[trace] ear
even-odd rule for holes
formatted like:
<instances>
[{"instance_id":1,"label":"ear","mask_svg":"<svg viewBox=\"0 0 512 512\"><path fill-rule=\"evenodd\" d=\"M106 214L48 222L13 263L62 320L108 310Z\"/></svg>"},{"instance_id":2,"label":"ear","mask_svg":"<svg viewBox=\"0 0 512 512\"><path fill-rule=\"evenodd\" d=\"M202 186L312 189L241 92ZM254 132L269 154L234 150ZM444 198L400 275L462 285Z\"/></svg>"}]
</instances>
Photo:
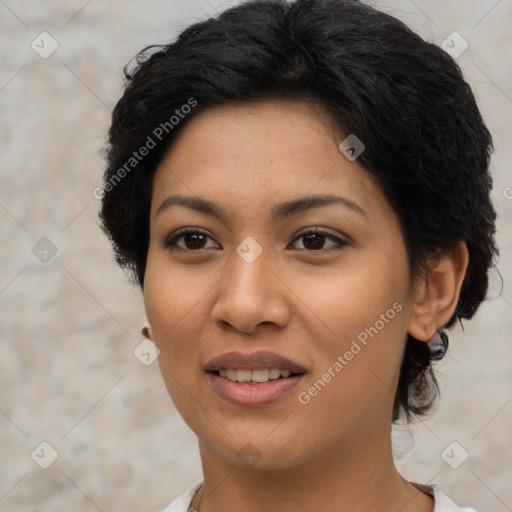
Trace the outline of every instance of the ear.
<instances>
[{"instance_id":1,"label":"ear","mask_svg":"<svg viewBox=\"0 0 512 512\"><path fill-rule=\"evenodd\" d=\"M428 342L432 341L438 328L443 327L451 318L456 308L469 259L467 245L461 241L443 251L432 260L427 275L421 277L416 283L408 330L409 334L419 340Z\"/></svg>"}]
</instances>

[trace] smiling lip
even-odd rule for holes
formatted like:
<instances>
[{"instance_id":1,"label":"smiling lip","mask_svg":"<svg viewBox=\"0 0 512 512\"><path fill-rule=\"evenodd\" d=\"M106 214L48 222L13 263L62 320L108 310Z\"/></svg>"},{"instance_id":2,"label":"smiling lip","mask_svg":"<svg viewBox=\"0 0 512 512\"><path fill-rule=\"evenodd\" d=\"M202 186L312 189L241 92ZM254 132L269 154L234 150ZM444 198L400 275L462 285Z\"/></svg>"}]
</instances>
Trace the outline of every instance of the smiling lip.
<instances>
[{"instance_id":1,"label":"smiling lip","mask_svg":"<svg viewBox=\"0 0 512 512\"><path fill-rule=\"evenodd\" d=\"M260 351L255 353L246 354L239 352L231 352L223 354L209 361L204 367L205 371L210 372L218 371L222 368L227 369L244 369L253 370L269 368L277 368L290 371L292 373L304 373L305 369L292 361L276 354L269 352Z\"/></svg>"},{"instance_id":2,"label":"smiling lip","mask_svg":"<svg viewBox=\"0 0 512 512\"><path fill-rule=\"evenodd\" d=\"M243 407L260 407L271 403L289 394L298 384L305 373L305 369L288 359L273 353L261 351L249 354L245 354L238 352L230 352L217 357L208 362L204 367L209 381L213 388L220 397L235 405ZM290 375L285 378L280 378L260 383L246 383L232 381L219 375L220 370L236 369L251 370L268 369L275 368L289 371Z\"/></svg>"}]
</instances>

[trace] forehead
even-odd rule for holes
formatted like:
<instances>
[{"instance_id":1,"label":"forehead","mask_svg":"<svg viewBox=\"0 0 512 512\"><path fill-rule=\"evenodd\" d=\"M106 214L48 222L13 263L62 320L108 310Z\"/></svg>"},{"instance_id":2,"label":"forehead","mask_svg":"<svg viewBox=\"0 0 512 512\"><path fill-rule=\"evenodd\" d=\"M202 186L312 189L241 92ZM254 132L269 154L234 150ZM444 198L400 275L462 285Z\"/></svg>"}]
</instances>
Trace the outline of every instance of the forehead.
<instances>
[{"instance_id":1,"label":"forehead","mask_svg":"<svg viewBox=\"0 0 512 512\"><path fill-rule=\"evenodd\" d=\"M321 194L341 193L356 202L367 203L370 198L382 206L384 198L374 178L356 161L349 161L337 147L346 137L321 107L311 101L273 100L209 108L190 119L172 143L156 172L153 192L152 215L169 194L181 194L224 198L227 205L233 200L245 202L252 207L306 195L310 193Z\"/></svg>"}]
</instances>

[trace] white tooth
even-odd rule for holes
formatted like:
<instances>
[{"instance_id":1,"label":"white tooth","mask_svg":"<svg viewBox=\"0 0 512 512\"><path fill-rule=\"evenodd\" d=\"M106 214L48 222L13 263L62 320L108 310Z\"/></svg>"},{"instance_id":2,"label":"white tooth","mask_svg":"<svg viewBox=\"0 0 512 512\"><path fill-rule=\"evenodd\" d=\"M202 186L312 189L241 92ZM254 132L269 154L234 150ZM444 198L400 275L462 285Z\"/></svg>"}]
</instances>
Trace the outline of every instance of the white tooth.
<instances>
[{"instance_id":1,"label":"white tooth","mask_svg":"<svg viewBox=\"0 0 512 512\"><path fill-rule=\"evenodd\" d=\"M236 380L239 382L249 382L251 379L251 370L243 370L237 369L236 372Z\"/></svg>"},{"instance_id":2,"label":"white tooth","mask_svg":"<svg viewBox=\"0 0 512 512\"><path fill-rule=\"evenodd\" d=\"M280 376L280 370L277 368L271 368L269 371L269 378L272 379L278 379Z\"/></svg>"},{"instance_id":3,"label":"white tooth","mask_svg":"<svg viewBox=\"0 0 512 512\"><path fill-rule=\"evenodd\" d=\"M260 383L267 382L269 379L269 370L267 369L259 369L257 370L253 370L252 373L252 381L257 382L262 382Z\"/></svg>"},{"instance_id":4,"label":"white tooth","mask_svg":"<svg viewBox=\"0 0 512 512\"><path fill-rule=\"evenodd\" d=\"M248 370L246 369L219 369L219 375L232 381L243 383L251 382L256 383L263 383L268 381L278 379L279 377L288 378L292 373L288 370L283 370L276 368L271 368L269 369Z\"/></svg>"}]
</instances>

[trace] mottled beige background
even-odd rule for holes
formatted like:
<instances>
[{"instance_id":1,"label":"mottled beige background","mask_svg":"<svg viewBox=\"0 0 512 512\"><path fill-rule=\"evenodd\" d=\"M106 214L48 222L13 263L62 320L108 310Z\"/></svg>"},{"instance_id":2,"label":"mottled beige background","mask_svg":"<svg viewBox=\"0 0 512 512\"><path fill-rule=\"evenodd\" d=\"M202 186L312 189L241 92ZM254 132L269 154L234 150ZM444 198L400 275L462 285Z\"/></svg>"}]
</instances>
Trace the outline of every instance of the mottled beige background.
<instances>
[{"instance_id":1,"label":"mottled beige background","mask_svg":"<svg viewBox=\"0 0 512 512\"><path fill-rule=\"evenodd\" d=\"M0 0L0 141L0 237L1 392L0 401L0 511L156 511L200 478L200 466L194 437L177 414L163 386L156 362L146 368L132 353L143 339L139 333L144 317L139 291L130 287L121 271L114 266L109 245L98 226L97 211L100 202L92 195L104 168L100 154L109 121L109 113L122 91L119 70L143 45L166 42L192 22L214 13L225 5L219 0L157 1L43 0ZM496 144L493 166L495 178L494 200L500 217L499 240L504 290L499 297L500 279L494 275L489 299L466 329L454 331L450 354L442 363L442 398L435 418L415 426L412 436L402 429L396 431L397 464L411 480L440 483L456 502L471 504L481 512L512 511L512 489L510 433L512 422L512 346L511 239L512 193L511 155L512 79L512 6L510 0L407 0L372 2L378 7L399 16L426 37L440 44L453 31L459 31L470 47L457 59L474 90ZM470 457L457 469L452 469L440 455L453 440L460 444L447 452L457 459L466 450ZM58 42L58 50L44 60L30 47L33 40L41 51L51 48L49 38L41 42L45 30ZM40 442L47 441L59 456L46 470L37 465L49 462L53 450Z\"/></svg>"}]
</instances>

